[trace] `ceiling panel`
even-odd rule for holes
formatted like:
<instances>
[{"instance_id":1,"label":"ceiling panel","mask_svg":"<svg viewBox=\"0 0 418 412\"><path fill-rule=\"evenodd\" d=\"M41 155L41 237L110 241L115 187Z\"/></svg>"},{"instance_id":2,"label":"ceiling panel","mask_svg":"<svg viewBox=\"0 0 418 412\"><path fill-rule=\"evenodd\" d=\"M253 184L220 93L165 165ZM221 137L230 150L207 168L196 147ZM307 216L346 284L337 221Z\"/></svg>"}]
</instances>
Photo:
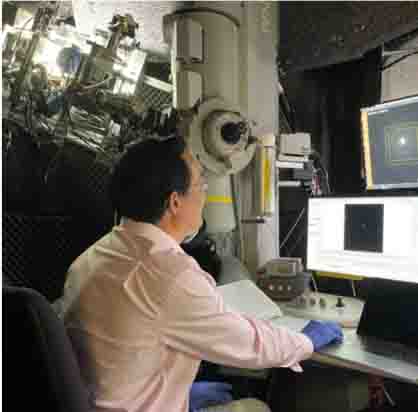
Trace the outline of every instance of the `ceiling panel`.
<instances>
[{"instance_id":1,"label":"ceiling panel","mask_svg":"<svg viewBox=\"0 0 418 412\"><path fill-rule=\"evenodd\" d=\"M418 28L418 2L397 1L383 2L368 1L294 2L285 2L280 2L280 65L283 71L295 71L315 68L350 60L361 57L364 53L381 45L395 38Z\"/></svg>"}]
</instances>

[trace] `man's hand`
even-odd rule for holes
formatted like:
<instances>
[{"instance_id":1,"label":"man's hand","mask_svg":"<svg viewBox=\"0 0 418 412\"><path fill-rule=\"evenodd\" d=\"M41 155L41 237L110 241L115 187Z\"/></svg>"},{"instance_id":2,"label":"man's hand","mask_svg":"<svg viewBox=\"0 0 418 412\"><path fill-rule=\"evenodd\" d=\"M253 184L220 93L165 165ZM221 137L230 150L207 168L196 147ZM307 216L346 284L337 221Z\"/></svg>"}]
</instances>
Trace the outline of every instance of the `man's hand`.
<instances>
[{"instance_id":1,"label":"man's hand","mask_svg":"<svg viewBox=\"0 0 418 412\"><path fill-rule=\"evenodd\" d=\"M230 392L232 389L232 385L224 383L216 382L210 382L202 381L193 383L191 388L190 395L190 403L189 410L192 412L196 411L200 409L214 405L217 405L230 402L233 400L232 396Z\"/></svg>"},{"instance_id":2,"label":"man's hand","mask_svg":"<svg viewBox=\"0 0 418 412\"><path fill-rule=\"evenodd\" d=\"M341 327L337 323L328 321L318 321L312 320L304 327L302 331L312 342L314 347L314 351L316 351L327 345L331 343L342 343L343 339L343 333Z\"/></svg>"}]
</instances>

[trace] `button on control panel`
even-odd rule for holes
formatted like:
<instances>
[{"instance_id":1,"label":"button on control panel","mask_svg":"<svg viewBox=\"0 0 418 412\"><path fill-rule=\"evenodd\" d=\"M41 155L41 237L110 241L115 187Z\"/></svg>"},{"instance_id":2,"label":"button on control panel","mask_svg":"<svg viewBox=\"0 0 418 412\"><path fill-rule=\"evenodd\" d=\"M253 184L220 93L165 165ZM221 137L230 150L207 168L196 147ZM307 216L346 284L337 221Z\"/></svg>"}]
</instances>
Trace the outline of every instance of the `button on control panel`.
<instances>
[{"instance_id":1,"label":"button on control panel","mask_svg":"<svg viewBox=\"0 0 418 412\"><path fill-rule=\"evenodd\" d=\"M288 302L279 304L285 315L315 320L335 321L345 328L356 328L359 322L363 308L364 302L359 299L350 297L344 297L335 295L316 292L308 292Z\"/></svg>"}]
</instances>

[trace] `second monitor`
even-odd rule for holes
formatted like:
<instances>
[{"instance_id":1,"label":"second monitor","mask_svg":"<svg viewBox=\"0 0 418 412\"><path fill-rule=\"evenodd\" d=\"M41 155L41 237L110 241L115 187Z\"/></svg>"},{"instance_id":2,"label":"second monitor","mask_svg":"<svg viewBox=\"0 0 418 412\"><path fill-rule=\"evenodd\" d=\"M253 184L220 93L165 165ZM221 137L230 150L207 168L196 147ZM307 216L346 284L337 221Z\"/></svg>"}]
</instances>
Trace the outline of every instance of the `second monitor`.
<instances>
[{"instance_id":1,"label":"second monitor","mask_svg":"<svg viewBox=\"0 0 418 412\"><path fill-rule=\"evenodd\" d=\"M357 197L315 198L309 199L308 222L307 269L313 270L375 278L386 279L418 283L418 196L412 196L406 197L394 196L388 197Z\"/></svg>"}]
</instances>

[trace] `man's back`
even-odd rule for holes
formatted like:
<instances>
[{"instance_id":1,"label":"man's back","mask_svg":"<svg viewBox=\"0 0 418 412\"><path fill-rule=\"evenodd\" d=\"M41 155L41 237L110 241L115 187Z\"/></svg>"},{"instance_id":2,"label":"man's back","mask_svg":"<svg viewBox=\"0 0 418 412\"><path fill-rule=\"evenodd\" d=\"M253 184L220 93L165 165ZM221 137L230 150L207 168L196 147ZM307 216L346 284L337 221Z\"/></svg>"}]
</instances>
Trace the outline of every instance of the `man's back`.
<instances>
[{"instance_id":1,"label":"man's back","mask_svg":"<svg viewBox=\"0 0 418 412\"><path fill-rule=\"evenodd\" d=\"M125 408L129 410L169 410L169 405L175 405L175 410L185 409L187 403L185 395L201 361L171 349L162 342L161 335L164 322L164 304L177 275L194 266L198 267L194 260L187 256L174 241L154 226L129 221L116 228L79 257L70 268L64 299L65 322L79 359L84 377L98 405L113 408Z\"/></svg>"},{"instance_id":2,"label":"man's back","mask_svg":"<svg viewBox=\"0 0 418 412\"><path fill-rule=\"evenodd\" d=\"M186 255L175 240L157 226L124 219L122 223L83 254L71 266L62 303L64 319L75 348L86 381L99 408L137 412L171 411L186 412L188 408L188 394L201 360L232 366L250 368L289 367L300 372L299 362L312 354L312 342L303 333L296 333L234 312L226 307L212 277L201 269L194 259Z\"/></svg>"}]
</instances>

